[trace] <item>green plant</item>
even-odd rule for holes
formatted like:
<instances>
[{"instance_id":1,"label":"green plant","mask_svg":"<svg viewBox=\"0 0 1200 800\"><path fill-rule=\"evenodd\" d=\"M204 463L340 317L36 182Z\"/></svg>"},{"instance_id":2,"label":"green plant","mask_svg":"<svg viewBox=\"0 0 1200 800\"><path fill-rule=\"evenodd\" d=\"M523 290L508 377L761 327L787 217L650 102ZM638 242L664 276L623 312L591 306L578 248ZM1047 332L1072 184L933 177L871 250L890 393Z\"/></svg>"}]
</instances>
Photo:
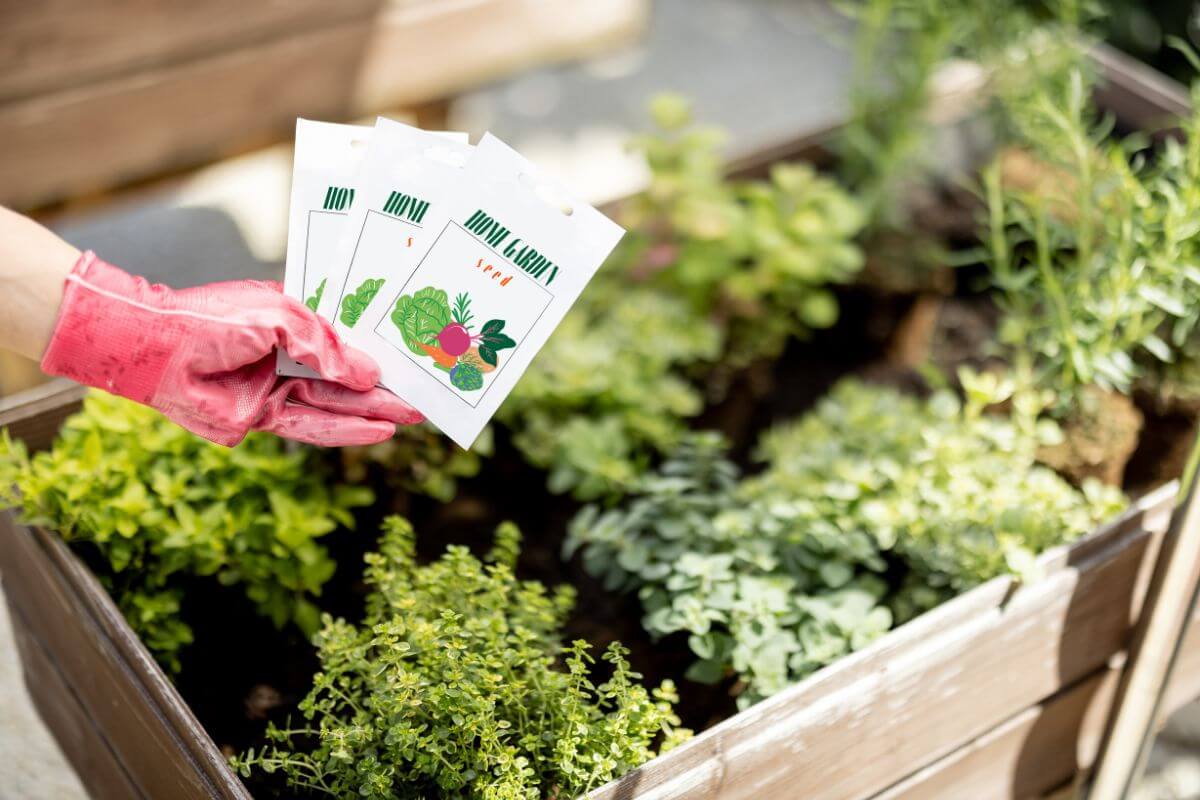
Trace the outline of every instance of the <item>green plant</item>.
<instances>
[{"instance_id":1,"label":"green plant","mask_svg":"<svg viewBox=\"0 0 1200 800\"><path fill-rule=\"evenodd\" d=\"M348 327L354 327L367 307L384 284L384 279L367 279L351 294L343 298L340 320ZM320 288L318 294L318 303L320 294Z\"/></svg>"},{"instance_id":2,"label":"green plant","mask_svg":"<svg viewBox=\"0 0 1200 800\"><path fill-rule=\"evenodd\" d=\"M758 454L769 464L765 474L750 481L748 498L803 497L819 504L818 518L838 520L839 529L869 531L881 548L898 553L927 585L959 591L1006 572L1030 576L1035 554L1083 534L1124 506L1121 493L1092 479L1078 491L1036 460L1039 447L1057 441L1062 434L1055 423L1040 415L1050 397L1010 378L963 369L958 373L966 399L943 390L923 400L853 382L843 382L809 415L795 423L779 427L763 437ZM1007 414L985 413L989 406L1008 403Z\"/></svg>"},{"instance_id":3,"label":"green plant","mask_svg":"<svg viewBox=\"0 0 1200 800\"><path fill-rule=\"evenodd\" d=\"M291 620L310 633L319 625L319 613L313 601L336 567L317 540L339 526L353 527L352 507L373 503L372 491L333 483L316 450L289 447L272 435L251 433L241 445L231 449L212 444L174 425L156 412L120 398L93 391L84 401L84 410L68 419L52 449L30 456L20 443L0 435L0 505L20 508L26 522L49 527L77 546L93 545L103 556L110 572L102 576L133 627L164 665L177 670L179 649L191 641L190 629L178 615L182 595L177 579L181 574L212 576L221 583L241 585L258 610L280 626Z\"/></svg>"},{"instance_id":4,"label":"green plant","mask_svg":"<svg viewBox=\"0 0 1200 800\"><path fill-rule=\"evenodd\" d=\"M654 741L662 737L668 746L684 735L673 712L674 690L669 683L649 692L638 681L618 643L610 646L602 657L611 676L597 684L587 642L562 645L560 630L573 604L573 594L566 586L549 592L542 584L514 577L520 538L515 526L500 526L488 558L483 563L462 547L451 546L437 562L423 566L416 563L414 533L406 521L396 517L385 520L380 552L369 556L365 579L370 588L365 619L358 626L326 616L316 640L323 669L299 707L307 724L299 728L268 728L273 745L233 760L241 773L282 770L293 786L336 796L390 800L431 797L496 800L533 800L577 797L652 758Z\"/></svg>"},{"instance_id":5,"label":"green plant","mask_svg":"<svg viewBox=\"0 0 1200 800\"><path fill-rule=\"evenodd\" d=\"M1025 49L1031 46L1060 51L1074 50L1071 43L1083 22L1100 13L1075 0L839 0L836 5L857 24L852 46L853 72L850 91L850 117L838 138L839 174L864 205L872 227L908 228L911 184L922 182L939 160L935 149L935 95L938 71L954 58L969 58L1009 82L1030 83Z\"/></svg>"},{"instance_id":6,"label":"green plant","mask_svg":"<svg viewBox=\"0 0 1200 800\"><path fill-rule=\"evenodd\" d=\"M403 491L427 495L445 504L455 498L458 479L479 475L483 459L493 453L492 427L485 428L469 450L458 447L430 424L401 426L394 437L379 444L362 447L349 447L340 449L344 479L352 485L363 483L367 480L371 466L375 465L382 473L382 479L390 486Z\"/></svg>"},{"instance_id":7,"label":"green plant","mask_svg":"<svg viewBox=\"0 0 1200 800\"><path fill-rule=\"evenodd\" d=\"M863 258L854 240L866 220L861 207L848 193L804 163L783 163L772 166L768 180L733 180L725 177L719 146L723 136L715 130L691 126L690 108L682 98L664 94L651 103L658 132L636 138L633 147L644 155L651 170L650 187L623 207L622 220L631 230L616 258L638 279L688 300L696 316L711 318L727 329L725 360L739 365L759 357L777 355L787 338L833 325L839 309L829 286L848 282L861 267Z\"/></svg>"},{"instance_id":8,"label":"green plant","mask_svg":"<svg viewBox=\"0 0 1200 800\"><path fill-rule=\"evenodd\" d=\"M1121 141L1110 138L1111 123L1098 121L1090 104L1091 86L1079 70L1071 70L1064 81L1043 81L1006 99L1019 144L1028 151L1048 178L1031 186L1018 179L997 160L983 174L989 214L987 239L992 270L1006 316L998 335L1019 368L1031 367L1040 379L1060 392L1060 406L1069 406L1088 384L1127 394L1142 371L1139 361L1173 362L1196 331L1200 317L1200 111L1181 121L1185 140L1168 139L1158 153L1148 154L1140 138Z\"/></svg>"},{"instance_id":9,"label":"green plant","mask_svg":"<svg viewBox=\"0 0 1200 800\"><path fill-rule=\"evenodd\" d=\"M748 504L741 500L738 469L724 458L725 443L717 434L691 434L657 473L646 476L638 486L638 494L626 507L605 511L590 505L572 521L564 550L568 557L581 548L585 569L603 578L609 589L637 590L645 612L644 625L656 637L683 631L697 660L687 674L693 679L713 683L733 670L748 684L737 700L744 707L787 686L789 682L862 646L891 626L891 615L881 603L886 587L882 581L857 569L862 563L882 571L884 564L872 539L866 532L807 531L794 525L802 509L798 503L779 502Z\"/></svg>"},{"instance_id":10,"label":"green plant","mask_svg":"<svg viewBox=\"0 0 1200 800\"><path fill-rule=\"evenodd\" d=\"M777 354L789 337L834 324L838 309L829 285L847 281L859 267L862 257L853 240L864 218L852 198L806 165L778 164L767 181L727 180L722 173L718 133L690 125L691 110L683 99L670 95L657 98L651 108L660 132L636 139L635 147L645 155L653 176L649 189L622 207L621 218L631 233L594 280L498 414L529 461L548 470L550 490L589 499L621 494L663 454L670 452L687 429L683 419L701 412L705 399L692 382L697 366L721 361L734 369L760 357Z\"/></svg>"},{"instance_id":11,"label":"green plant","mask_svg":"<svg viewBox=\"0 0 1200 800\"><path fill-rule=\"evenodd\" d=\"M702 395L683 375L687 365L717 357L721 339L715 324L693 315L684 301L646 286L628 286L609 270L597 278L561 324L498 413L498 419L513 431L514 442L532 464L549 470L548 485L553 492L572 492L583 500L623 492L659 453L668 452L687 428L684 419L703 409Z\"/></svg>"},{"instance_id":12,"label":"green plant","mask_svg":"<svg viewBox=\"0 0 1200 800\"><path fill-rule=\"evenodd\" d=\"M1038 444L1055 439L1057 426L1038 417L1045 397L1028 390L1016 391L1012 381L963 371L965 402L945 391L923 400L849 380L842 382L808 415L765 434L758 453L768 466L762 474L744 480L723 457L723 444L711 435L698 435L639 486L637 496L622 507L606 511L589 506L571 524L565 552L581 551L585 568L615 588L639 591L648 631L659 636L685 630L698 661L689 675L709 681L735 671L748 686L738 702L747 705L870 641L891 626L894 612L905 619L958 592L1001 573L1033 574L1035 553L1085 533L1123 505L1119 493L1090 481L1081 493L1034 460ZM881 576L890 562L901 565L910 576L906 589L891 596ZM984 414L986 406L1011 401L1011 413Z\"/></svg>"},{"instance_id":13,"label":"green plant","mask_svg":"<svg viewBox=\"0 0 1200 800\"><path fill-rule=\"evenodd\" d=\"M318 307L327 283L327 278L323 278L317 288L314 294L305 300L305 305L311 310L315 312Z\"/></svg>"}]
</instances>

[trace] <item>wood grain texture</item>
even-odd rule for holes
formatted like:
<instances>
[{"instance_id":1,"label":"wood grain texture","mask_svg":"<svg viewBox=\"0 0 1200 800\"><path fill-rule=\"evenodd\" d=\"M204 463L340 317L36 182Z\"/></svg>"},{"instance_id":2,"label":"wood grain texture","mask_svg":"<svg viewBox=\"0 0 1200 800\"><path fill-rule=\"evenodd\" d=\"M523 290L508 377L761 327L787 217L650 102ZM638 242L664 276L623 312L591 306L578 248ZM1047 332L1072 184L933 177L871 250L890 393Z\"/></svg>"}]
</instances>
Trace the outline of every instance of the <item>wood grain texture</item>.
<instances>
[{"instance_id":1,"label":"wood grain texture","mask_svg":"<svg viewBox=\"0 0 1200 800\"><path fill-rule=\"evenodd\" d=\"M1174 487L1166 486L1141 501L1130 512L1079 547L1077 556L1068 548L1050 552L1041 560L1048 574L1038 582L1018 588L1009 577L998 578L897 629L870 646L731 719L593 794L597 800L767 800L870 797L894 784L896 779L953 751L1007 720L1016 710L1028 708L1097 670L1126 645L1153 558L1157 538L1165 528Z\"/></svg>"},{"instance_id":2,"label":"wood grain texture","mask_svg":"<svg viewBox=\"0 0 1200 800\"><path fill-rule=\"evenodd\" d=\"M950 755L930 765L878 795L875 800L918 798L925 800L944 800L1039 797L1092 768L1113 702L1123 659L1117 661L1034 707L1029 708ZM1176 676L1170 685L1163 705L1167 715L1200 695L1200 615L1192 619Z\"/></svg>"},{"instance_id":3,"label":"wood grain texture","mask_svg":"<svg viewBox=\"0 0 1200 800\"><path fill-rule=\"evenodd\" d=\"M49 447L66 417L78 411L87 389L75 382L59 378L16 394L0 398L0 429L5 429L15 439L22 441L31 449L38 450Z\"/></svg>"},{"instance_id":4,"label":"wood grain texture","mask_svg":"<svg viewBox=\"0 0 1200 800\"><path fill-rule=\"evenodd\" d=\"M570 0L411 0L389 4L370 16L296 31L248 46L116 75L84 85L0 103L0 203L25 208L108 187L292 137L296 116L340 120L393 107L421 105L527 66L579 55L632 38L644 24L645 0L597 0L583 4Z\"/></svg>"},{"instance_id":5,"label":"wood grain texture","mask_svg":"<svg viewBox=\"0 0 1200 800\"><path fill-rule=\"evenodd\" d=\"M250 3L239 0L119 0L39 0L35 2L0 2L0 103L35 94L77 87L132 71L165 66L201 56L252 46L262 41L353 20L370 20L385 0L259 0Z\"/></svg>"},{"instance_id":6,"label":"wood grain texture","mask_svg":"<svg viewBox=\"0 0 1200 800\"><path fill-rule=\"evenodd\" d=\"M147 797L186 800L249 800L249 795L225 765L220 753L123 618L103 588L57 536L17 524L9 511L0 516L0 564L9 605L47 650L73 692L139 791ZM48 718L57 738L63 737ZM35 697L40 709L46 699ZM81 772L86 786L90 778Z\"/></svg>"},{"instance_id":7,"label":"wood grain texture","mask_svg":"<svg viewBox=\"0 0 1200 800\"><path fill-rule=\"evenodd\" d=\"M60 670L50 650L34 635L31 625L11 606L14 635L24 674L25 685L47 727L54 732L58 745L79 776L84 776L87 792L93 800L149 800L132 780L111 748L106 737L80 702L74 690Z\"/></svg>"}]
</instances>

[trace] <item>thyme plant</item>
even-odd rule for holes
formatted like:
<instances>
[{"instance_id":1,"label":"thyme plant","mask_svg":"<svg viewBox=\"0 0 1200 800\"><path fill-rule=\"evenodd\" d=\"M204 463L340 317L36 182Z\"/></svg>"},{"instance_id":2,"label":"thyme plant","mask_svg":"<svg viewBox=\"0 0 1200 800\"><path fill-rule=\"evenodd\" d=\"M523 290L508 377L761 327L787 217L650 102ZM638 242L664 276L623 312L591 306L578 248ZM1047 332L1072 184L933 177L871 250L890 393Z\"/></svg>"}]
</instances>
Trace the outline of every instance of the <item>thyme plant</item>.
<instances>
[{"instance_id":1,"label":"thyme plant","mask_svg":"<svg viewBox=\"0 0 1200 800\"><path fill-rule=\"evenodd\" d=\"M17 507L26 523L48 526L76 545L94 546L103 557L109 571L101 576L133 628L166 668L178 670L178 651L192 640L191 629L180 616L182 593L177 580L183 574L210 576L224 584L241 585L260 612L281 626L292 620L310 634L319 626L319 613L314 601L336 568L318 539L340 526L353 527L352 508L374 502L371 490L335 483L315 449L289 447L274 435L252 433L235 449L215 445L181 429L153 410L104 393L92 392L84 400L83 410L67 419L51 450L30 455L22 444L0 433L0 507Z\"/></svg>"},{"instance_id":2,"label":"thyme plant","mask_svg":"<svg viewBox=\"0 0 1200 800\"><path fill-rule=\"evenodd\" d=\"M602 655L604 679L598 678L590 646L582 640L563 645L560 632L575 600L568 586L549 591L542 584L514 577L521 536L512 524L498 528L492 550L482 562L462 547L452 546L433 564L417 565L412 527L394 516L384 522L380 551L367 557L365 580L370 590L364 620L358 625L328 617L315 640L322 666L307 697L300 704L303 726L268 729L273 744L233 760L242 774L282 771L292 786L334 796L402 800L432 797L489 800L535 800L578 797L654 757L656 741L668 746L686 736L672 709L677 697L669 682L651 691L641 685L620 644L611 644Z\"/></svg>"}]
</instances>

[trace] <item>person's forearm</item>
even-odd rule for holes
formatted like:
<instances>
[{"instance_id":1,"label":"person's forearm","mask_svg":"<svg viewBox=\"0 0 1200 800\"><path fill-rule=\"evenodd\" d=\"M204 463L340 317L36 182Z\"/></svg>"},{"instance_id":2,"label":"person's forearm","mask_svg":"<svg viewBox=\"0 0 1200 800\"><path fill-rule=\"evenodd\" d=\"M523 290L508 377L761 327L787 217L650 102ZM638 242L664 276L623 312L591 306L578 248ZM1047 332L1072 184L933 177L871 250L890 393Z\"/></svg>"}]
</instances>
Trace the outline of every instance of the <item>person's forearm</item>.
<instances>
[{"instance_id":1,"label":"person's forearm","mask_svg":"<svg viewBox=\"0 0 1200 800\"><path fill-rule=\"evenodd\" d=\"M81 254L79 250L39 224L0 206L0 347L39 361L51 337L63 292L64 281Z\"/></svg>"}]
</instances>

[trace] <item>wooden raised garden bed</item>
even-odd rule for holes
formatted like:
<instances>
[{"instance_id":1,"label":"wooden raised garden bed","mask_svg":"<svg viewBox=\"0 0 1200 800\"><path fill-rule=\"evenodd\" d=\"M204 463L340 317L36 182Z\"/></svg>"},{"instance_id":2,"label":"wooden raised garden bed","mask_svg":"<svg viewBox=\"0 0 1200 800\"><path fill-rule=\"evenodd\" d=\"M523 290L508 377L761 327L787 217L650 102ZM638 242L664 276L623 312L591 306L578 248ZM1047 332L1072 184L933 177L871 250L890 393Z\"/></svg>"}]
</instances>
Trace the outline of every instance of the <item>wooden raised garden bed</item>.
<instances>
[{"instance_id":1,"label":"wooden raised garden bed","mask_svg":"<svg viewBox=\"0 0 1200 800\"><path fill-rule=\"evenodd\" d=\"M1117 678L1174 499L1175 485L1169 483L1140 496L1123 516L1073 544L1041 555L1042 578L1021 586L1011 577L996 578L899 627L871 644L593 793L599 800L771 800L775 798L1026 797L1042 795L1074 780L1093 763ZM0 517L0 568L29 688L37 706L95 798L250 798L180 690L166 677L83 562L53 532L23 526L9 512ZM82 391L57 381L0 403L0 424L35 449L47 447L65 416L77 409ZM1137 126L1148 121L1153 112L1176 113L1186 101L1176 92L1104 55L1100 65L1112 76L1102 102ZM1166 705L1172 709L1200 693L1200 622L1193 621ZM739 169L755 170L776 159L816 157L813 139L807 138L737 164ZM237 661L243 654L232 649L215 657Z\"/></svg>"}]
</instances>

